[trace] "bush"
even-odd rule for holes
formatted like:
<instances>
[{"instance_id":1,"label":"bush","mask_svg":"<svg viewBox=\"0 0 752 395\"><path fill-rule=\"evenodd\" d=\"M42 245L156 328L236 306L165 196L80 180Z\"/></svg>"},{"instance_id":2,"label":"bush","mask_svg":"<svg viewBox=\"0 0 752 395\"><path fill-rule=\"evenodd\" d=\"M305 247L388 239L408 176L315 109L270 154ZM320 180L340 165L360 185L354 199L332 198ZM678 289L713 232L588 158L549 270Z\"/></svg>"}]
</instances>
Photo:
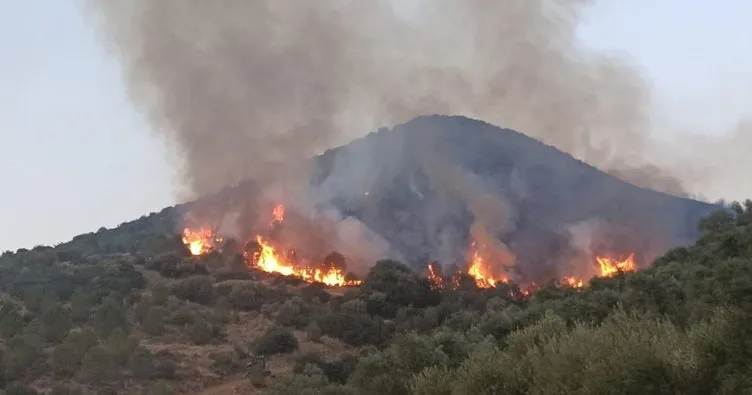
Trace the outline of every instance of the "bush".
<instances>
[{"instance_id":1,"label":"bush","mask_svg":"<svg viewBox=\"0 0 752 395\"><path fill-rule=\"evenodd\" d=\"M308 326L306 330L306 333L309 340L313 342L318 342L321 340L322 332L321 328L319 326L316 322L317 321L312 321Z\"/></svg>"},{"instance_id":2,"label":"bush","mask_svg":"<svg viewBox=\"0 0 752 395\"><path fill-rule=\"evenodd\" d=\"M0 318L0 335L4 338L8 339L14 336L22 330L25 324L24 317L13 307L5 307L4 305L2 318Z\"/></svg>"},{"instance_id":3,"label":"bush","mask_svg":"<svg viewBox=\"0 0 752 395\"><path fill-rule=\"evenodd\" d=\"M169 395L173 394L173 389L170 383L166 381L160 380L153 384L148 390L147 395Z\"/></svg>"},{"instance_id":4,"label":"bush","mask_svg":"<svg viewBox=\"0 0 752 395\"><path fill-rule=\"evenodd\" d=\"M386 318L394 318L400 307L411 306L421 308L438 304L440 300L438 292L432 289L429 280L420 276L404 265L398 262L389 260L381 260L372 267L362 286L362 292L366 294L378 292L384 295L383 300L379 300L378 303L369 303L368 309L369 313L379 315Z\"/></svg>"},{"instance_id":5,"label":"bush","mask_svg":"<svg viewBox=\"0 0 752 395\"><path fill-rule=\"evenodd\" d=\"M388 341L393 331L391 327L385 325L383 321L377 317L373 317L366 314L346 312L333 312L320 317L317 321L324 334L341 340L350 345L357 347L365 345L381 345Z\"/></svg>"},{"instance_id":6,"label":"bush","mask_svg":"<svg viewBox=\"0 0 752 395\"><path fill-rule=\"evenodd\" d=\"M124 328L127 322L126 319L125 311L121 303L113 297L106 297L103 301L101 306L96 309L94 316L94 326L101 337L107 337L115 328Z\"/></svg>"},{"instance_id":7,"label":"bush","mask_svg":"<svg viewBox=\"0 0 752 395\"><path fill-rule=\"evenodd\" d=\"M149 335L154 336L159 336L165 333L165 327L164 318L166 314L167 314L165 310L159 307L151 307L143 319L142 326L142 330Z\"/></svg>"},{"instance_id":8,"label":"bush","mask_svg":"<svg viewBox=\"0 0 752 395\"><path fill-rule=\"evenodd\" d=\"M185 261L180 257L174 254L164 254L146 263L146 269L158 271L161 276L169 278L182 278L190 276L205 275L209 273L207 267L203 264L193 262Z\"/></svg>"},{"instance_id":9,"label":"bush","mask_svg":"<svg viewBox=\"0 0 752 395\"><path fill-rule=\"evenodd\" d=\"M138 347L128 361L128 366L134 377L141 379L171 379L174 377L176 368L174 363L164 355L154 355L144 348Z\"/></svg>"},{"instance_id":10,"label":"bush","mask_svg":"<svg viewBox=\"0 0 752 395\"><path fill-rule=\"evenodd\" d=\"M229 303L235 308L241 310L250 311L259 310L264 304L278 300L287 296L281 293L277 290L270 289L262 285L254 284L237 284L232 287L228 297Z\"/></svg>"},{"instance_id":11,"label":"bush","mask_svg":"<svg viewBox=\"0 0 752 395\"><path fill-rule=\"evenodd\" d=\"M58 384L54 386L53 386L49 393L49 395L80 395L81 393L80 389L63 385Z\"/></svg>"},{"instance_id":12,"label":"bush","mask_svg":"<svg viewBox=\"0 0 752 395\"><path fill-rule=\"evenodd\" d=\"M354 371L358 361L358 357L348 357L332 362L328 362L323 359L319 353L314 352L310 352L301 355L295 360L295 364L293 369L293 373L298 374L304 374L306 368L312 365L317 367L327 379L330 383L345 384Z\"/></svg>"},{"instance_id":13,"label":"bush","mask_svg":"<svg viewBox=\"0 0 752 395\"><path fill-rule=\"evenodd\" d=\"M139 339L133 336L129 336L126 332L121 329L117 329L110 334L110 335L103 344L109 355L111 355L118 365L125 366L127 362L140 343Z\"/></svg>"},{"instance_id":14,"label":"bush","mask_svg":"<svg viewBox=\"0 0 752 395\"><path fill-rule=\"evenodd\" d=\"M224 351L222 352L216 352L209 354L209 357L212 361L212 370L216 373L223 376L231 375L239 372L243 370L244 366L240 360L238 355L236 352Z\"/></svg>"},{"instance_id":15,"label":"bush","mask_svg":"<svg viewBox=\"0 0 752 395\"><path fill-rule=\"evenodd\" d=\"M298 349L299 343L291 331L283 328L272 328L265 333L262 337L255 342L252 348L254 352L259 355L264 355L268 356L278 354L290 353Z\"/></svg>"},{"instance_id":16,"label":"bush","mask_svg":"<svg viewBox=\"0 0 752 395\"><path fill-rule=\"evenodd\" d=\"M81 379L90 383L104 383L115 379L118 373L115 358L107 352L105 348L101 346L97 346L92 348L88 351L83 359L81 367Z\"/></svg>"},{"instance_id":17,"label":"bush","mask_svg":"<svg viewBox=\"0 0 752 395\"><path fill-rule=\"evenodd\" d=\"M86 289L79 288L74 291L70 301L70 318L75 322L85 322L89 319L93 305L93 298Z\"/></svg>"},{"instance_id":18,"label":"bush","mask_svg":"<svg viewBox=\"0 0 752 395\"><path fill-rule=\"evenodd\" d=\"M53 349L51 362L53 371L56 375L65 376L71 376L79 372L82 360L91 348L96 346L98 343L97 335L90 331L86 330L69 334L62 344Z\"/></svg>"},{"instance_id":19,"label":"bush","mask_svg":"<svg viewBox=\"0 0 752 395\"><path fill-rule=\"evenodd\" d=\"M169 288L163 284L160 283L151 288L151 302L155 305L159 305L161 306L166 304L168 300L170 292Z\"/></svg>"},{"instance_id":20,"label":"bush","mask_svg":"<svg viewBox=\"0 0 752 395\"><path fill-rule=\"evenodd\" d=\"M210 343L213 339L215 335L215 331L210 323L203 319L199 319L192 325L190 333L193 343L199 345Z\"/></svg>"},{"instance_id":21,"label":"bush","mask_svg":"<svg viewBox=\"0 0 752 395\"><path fill-rule=\"evenodd\" d=\"M13 382L6 387L4 391L4 395L42 395L31 387L25 385L17 382Z\"/></svg>"},{"instance_id":22,"label":"bush","mask_svg":"<svg viewBox=\"0 0 752 395\"><path fill-rule=\"evenodd\" d=\"M34 364L42 358L43 354L41 341L37 337L26 335L21 335L13 338L6 342L5 349L2 354L2 364L5 369L5 378L9 380L21 379L25 374L30 373Z\"/></svg>"},{"instance_id":23,"label":"bush","mask_svg":"<svg viewBox=\"0 0 752 395\"><path fill-rule=\"evenodd\" d=\"M72 326L72 323L68 311L59 303L54 303L47 306L42 313L41 318L41 323L42 335L46 341L56 343L61 341L66 337Z\"/></svg>"},{"instance_id":24,"label":"bush","mask_svg":"<svg viewBox=\"0 0 752 395\"><path fill-rule=\"evenodd\" d=\"M214 291L212 282L209 278L201 276L194 276L181 281L173 286L172 290L174 295L180 299L194 302L202 304L210 304L214 299Z\"/></svg>"},{"instance_id":25,"label":"bush","mask_svg":"<svg viewBox=\"0 0 752 395\"><path fill-rule=\"evenodd\" d=\"M197 320L197 315L192 308L186 306L182 306L175 311L173 315L169 318L169 322L174 325L183 326L195 323Z\"/></svg>"},{"instance_id":26,"label":"bush","mask_svg":"<svg viewBox=\"0 0 752 395\"><path fill-rule=\"evenodd\" d=\"M277 323L282 326L289 326L297 328L303 328L309 322L310 308L302 298L296 296L284 302L278 310L276 318Z\"/></svg>"}]
</instances>

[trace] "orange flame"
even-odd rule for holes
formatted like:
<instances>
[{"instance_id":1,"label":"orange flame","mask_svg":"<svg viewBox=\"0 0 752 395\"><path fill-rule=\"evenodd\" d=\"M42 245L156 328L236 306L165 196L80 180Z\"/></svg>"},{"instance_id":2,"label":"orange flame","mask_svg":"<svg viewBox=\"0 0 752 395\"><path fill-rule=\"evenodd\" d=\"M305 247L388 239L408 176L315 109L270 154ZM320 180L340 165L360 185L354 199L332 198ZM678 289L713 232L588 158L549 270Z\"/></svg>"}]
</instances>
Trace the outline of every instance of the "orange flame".
<instances>
[{"instance_id":1,"label":"orange flame","mask_svg":"<svg viewBox=\"0 0 752 395\"><path fill-rule=\"evenodd\" d=\"M278 204L273 208L272 215L273 219L272 224L278 224L283 222L284 220L285 213L285 209L284 205L280 204Z\"/></svg>"},{"instance_id":2,"label":"orange flame","mask_svg":"<svg viewBox=\"0 0 752 395\"><path fill-rule=\"evenodd\" d=\"M291 276L298 277L308 282L319 282L331 286L351 286L360 285L361 281L347 279L345 274L341 268L331 267L326 269L318 268L303 267L290 262L283 258L270 243L260 236L256 236L256 241L260 247L260 251L256 252L252 258L252 265L268 273L277 273L287 276Z\"/></svg>"},{"instance_id":3,"label":"orange flame","mask_svg":"<svg viewBox=\"0 0 752 395\"><path fill-rule=\"evenodd\" d=\"M473 241L472 248L473 246L473 251L470 265L468 269L468 274L475 279L476 283L479 288L488 288L495 287L497 282L507 283L508 279L504 277L499 278L495 278L491 271L491 269L479 252L475 247L475 243Z\"/></svg>"},{"instance_id":4,"label":"orange flame","mask_svg":"<svg viewBox=\"0 0 752 395\"><path fill-rule=\"evenodd\" d=\"M563 279L564 283L568 285L573 288L583 288L584 286L584 281L580 279L576 278L572 276L568 276Z\"/></svg>"},{"instance_id":5,"label":"orange flame","mask_svg":"<svg viewBox=\"0 0 752 395\"><path fill-rule=\"evenodd\" d=\"M435 263L430 263L427 268L428 272L428 278L431 284L434 289L440 289L444 288L445 284L444 278L441 273L438 267Z\"/></svg>"},{"instance_id":6,"label":"orange flame","mask_svg":"<svg viewBox=\"0 0 752 395\"><path fill-rule=\"evenodd\" d=\"M628 272L635 271L637 268L634 258L634 252L625 259L620 261L612 258L597 256L595 258L599 266L601 277L610 277L621 272Z\"/></svg>"},{"instance_id":7,"label":"orange flame","mask_svg":"<svg viewBox=\"0 0 752 395\"><path fill-rule=\"evenodd\" d=\"M202 227L197 230L192 230L188 228L184 228L182 240L192 255L197 256L211 252L215 247L215 242L221 242L221 238L215 236L212 230L207 228Z\"/></svg>"}]
</instances>

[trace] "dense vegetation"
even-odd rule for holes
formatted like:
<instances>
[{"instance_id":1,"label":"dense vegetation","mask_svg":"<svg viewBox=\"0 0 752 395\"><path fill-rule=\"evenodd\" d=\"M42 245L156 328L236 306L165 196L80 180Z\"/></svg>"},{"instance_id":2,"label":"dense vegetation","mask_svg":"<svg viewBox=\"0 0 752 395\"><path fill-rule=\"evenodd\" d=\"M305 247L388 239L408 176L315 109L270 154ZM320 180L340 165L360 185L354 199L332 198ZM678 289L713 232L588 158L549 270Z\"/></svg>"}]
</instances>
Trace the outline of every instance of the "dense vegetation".
<instances>
[{"instance_id":1,"label":"dense vegetation","mask_svg":"<svg viewBox=\"0 0 752 395\"><path fill-rule=\"evenodd\" d=\"M284 394L752 394L752 201L704 218L699 225L703 237L693 246L671 250L646 270L593 280L585 290L551 283L527 299L510 284L487 290L476 289L472 281L463 281L457 289L434 290L426 279L396 261L381 261L374 265L361 287L337 292L287 278L264 275L243 269L236 257L213 254L198 259L190 258L172 237L154 236L148 244L122 241L120 247L103 251L101 237L112 237L104 231L55 247L40 247L0 255L0 339L0 382L6 394L148 393L153 394L192 392L230 379L249 384L242 390ZM260 354L266 356L271 376L249 370L245 364Z\"/></svg>"}]
</instances>

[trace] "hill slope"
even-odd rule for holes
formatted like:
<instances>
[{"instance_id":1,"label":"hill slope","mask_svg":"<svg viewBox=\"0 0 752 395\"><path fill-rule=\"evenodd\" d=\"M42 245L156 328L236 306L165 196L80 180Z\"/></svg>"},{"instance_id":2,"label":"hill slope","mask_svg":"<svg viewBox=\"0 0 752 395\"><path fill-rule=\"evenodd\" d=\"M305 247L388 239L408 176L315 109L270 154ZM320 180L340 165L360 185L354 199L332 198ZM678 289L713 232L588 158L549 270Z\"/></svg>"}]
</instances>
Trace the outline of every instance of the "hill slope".
<instances>
[{"instance_id":1,"label":"hill slope","mask_svg":"<svg viewBox=\"0 0 752 395\"><path fill-rule=\"evenodd\" d=\"M698 236L696 226L697 220L718 207L637 187L602 172L554 148L512 130L499 128L483 122L459 116L423 116L393 128L380 130L343 146L329 150L312 160L308 203L322 210L334 208L344 218L355 218L388 244L388 250L379 250L417 267L432 259L447 264L464 262L468 246L474 238L470 229L481 220L494 240L499 240L514 254L516 270L525 278L555 277L560 267L598 252L621 254L636 251L639 263L648 262L672 246L691 244ZM72 244L102 252L121 252L145 249L150 251L164 239L176 236L182 227L183 214L198 206L226 207L251 198L259 189L249 182L194 202L174 207L113 229L77 237Z\"/></svg>"},{"instance_id":2,"label":"hill slope","mask_svg":"<svg viewBox=\"0 0 752 395\"><path fill-rule=\"evenodd\" d=\"M501 129L483 122L463 117L425 116L388 130L382 130L344 146L328 151L316 159L317 166L312 177L312 186L319 203L335 205L343 214L355 216L386 240L409 262L437 259L443 262L461 260L469 241L469 229L478 216L489 214L482 209L474 214L469 201L473 194L491 198L507 206L504 217L495 219L507 223L493 235L505 242L518 258L518 262L533 271L556 265L559 258L574 244L578 233L587 233L588 247L637 251L643 253L643 260L651 259L672 246L690 243L697 237L696 224L698 219L716 208L712 205L636 187L600 171L556 149L509 129ZM446 184L458 183L473 193L455 193ZM442 180L447 173L452 173L451 178Z\"/></svg>"}]
</instances>

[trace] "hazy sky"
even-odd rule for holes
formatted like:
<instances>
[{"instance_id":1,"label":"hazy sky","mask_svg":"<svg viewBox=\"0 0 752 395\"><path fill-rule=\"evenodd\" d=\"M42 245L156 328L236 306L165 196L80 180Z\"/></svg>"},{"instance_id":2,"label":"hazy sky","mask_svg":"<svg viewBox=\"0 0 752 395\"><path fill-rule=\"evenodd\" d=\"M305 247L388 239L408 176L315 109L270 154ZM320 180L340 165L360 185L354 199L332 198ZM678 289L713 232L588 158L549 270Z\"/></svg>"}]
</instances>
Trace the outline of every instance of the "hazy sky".
<instances>
[{"instance_id":1,"label":"hazy sky","mask_svg":"<svg viewBox=\"0 0 752 395\"><path fill-rule=\"evenodd\" d=\"M79 1L0 0L0 215L0 250L66 241L77 234L115 225L172 204L172 170L162 142L155 139L144 121L125 96L117 64L100 45L90 20L84 17ZM747 23L752 15L752 2L730 0L711 2L704 0L601 0L591 11L581 33L584 41L596 48L623 51L642 67L653 83L657 99L672 122L684 125L699 125L709 133L725 130L752 102L752 25Z\"/></svg>"}]
</instances>

